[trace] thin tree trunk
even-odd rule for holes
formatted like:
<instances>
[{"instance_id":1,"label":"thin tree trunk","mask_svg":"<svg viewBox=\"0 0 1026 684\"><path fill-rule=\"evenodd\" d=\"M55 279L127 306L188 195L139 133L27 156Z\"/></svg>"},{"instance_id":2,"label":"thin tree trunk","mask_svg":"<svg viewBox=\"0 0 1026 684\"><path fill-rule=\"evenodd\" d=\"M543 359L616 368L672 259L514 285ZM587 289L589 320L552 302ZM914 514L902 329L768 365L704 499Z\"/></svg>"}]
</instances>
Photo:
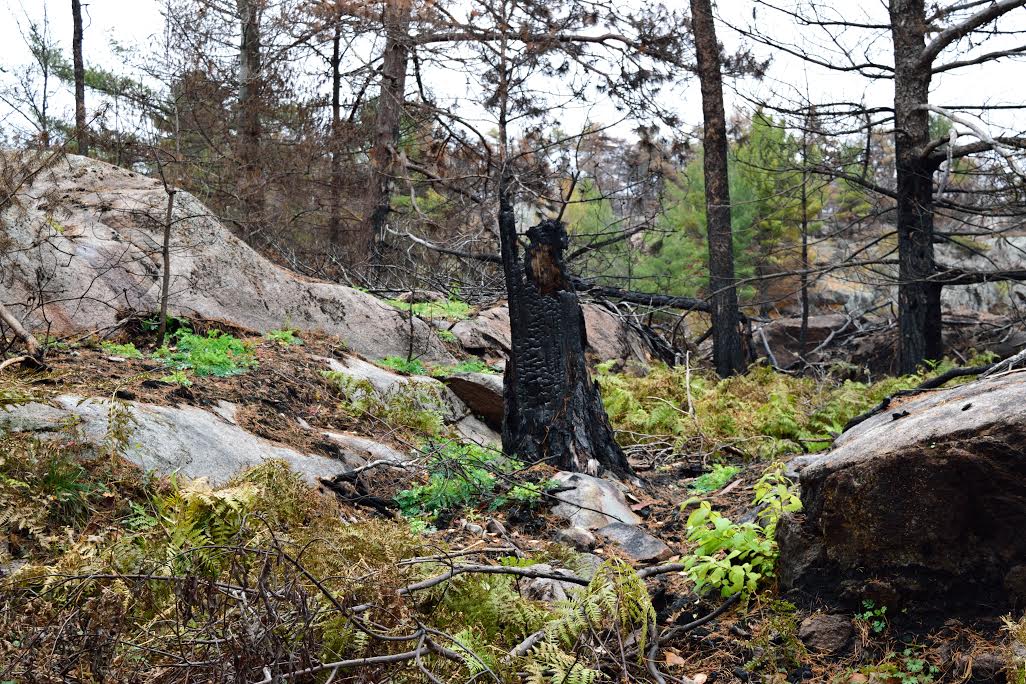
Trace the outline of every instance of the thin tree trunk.
<instances>
[{"instance_id":1,"label":"thin tree trunk","mask_svg":"<svg viewBox=\"0 0 1026 684\"><path fill-rule=\"evenodd\" d=\"M251 237L261 225L264 217L264 202L261 175L260 151L262 131L260 108L261 57L260 34L260 0L237 0L241 26L238 107L238 151L240 164L238 186L239 199L245 216L242 225L247 236Z\"/></svg>"},{"instance_id":2,"label":"thin tree trunk","mask_svg":"<svg viewBox=\"0 0 1026 684\"><path fill-rule=\"evenodd\" d=\"M171 276L170 245L174 202L176 190L165 188L167 193L167 205L163 230L162 253L162 282L161 286L159 322L156 344L158 348L163 345L167 328L168 305Z\"/></svg>"},{"instance_id":3,"label":"thin tree trunk","mask_svg":"<svg viewBox=\"0 0 1026 684\"><path fill-rule=\"evenodd\" d=\"M596 384L590 376L585 356L586 336L584 319L578 298L564 269L563 252L568 242L562 222L547 220L526 232L530 243L521 261L512 203L504 181L500 191L499 231L508 298L512 343L504 381L504 415L502 437L504 451L530 463L545 462L562 469L595 473L602 467L620 473L629 473L631 469L624 454L616 442Z\"/></svg>"},{"instance_id":4,"label":"thin tree trunk","mask_svg":"<svg viewBox=\"0 0 1026 684\"><path fill-rule=\"evenodd\" d=\"M75 115L77 150L80 155L89 156L89 143L85 100L84 65L82 49L83 37L83 26L81 6L80 0L72 0L73 26L73 40L72 44L73 58L73 70L75 93Z\"/></svg>"},{"instance_id":5,"label":"thin tree trunk","mask_svg":"<svg viewBox=\"0 0 1026 684\"><path fill-rule=\"evenodd\" d=\"M370 159L371 172L366 195L366 212L363 230L357 245L355 260L373 263L378 259L378 244L383 234L390 209L390 198L393 179L398 170L396 166L397 150L401 132L400 126L404 105L406 75L409 55L408 37L412 5L411 0L387 0L384 20L386 39L382 61L380 86Z\"/></svg>"},{"instance_id":6,"label":"thin tree trunk","mask_svg":"<svg viewBox=\"0 0 1026 684\"><path fill-rule=\"evenodd\" d=\"M723 101L719 46L716 39L714 21L710 0L691 0L692 23L701 89L704 121L704 167L712 315L714 364L719 375L725 377L744 371L744 354L739 326L740 316L735 280L728 177L726 124Z\"/></svg>"},{"instance_id":7,"label":"thin tree trunk","mask_svg":"<svg viewBox=\"0 0 1026 684\"><path fill-rule=\"evenodd\" d=\"M6 306L0 303L0 321L12 330L15 336L22 341L29 355L38 359L41 355L42 350L37 340L21 323Z\"/></svg>"},{"instance_id":8,"label":"thin tree trunk","mask_svg":"<svg viewBox=\"0 0 1026 684\"><path fill-rule=\"evenodd\" d=\"M899 369L900 373L912 373L923 361L940 359L943 353L941 313L941 285L930 281L936 270L933 242L933 177L936 167L925 159L925 149L929 142L929 113L921 106L928 103L931 77L930 64L922 64L920 59L926 46L925 0L891 0L891 16L895 71L895 93L894 97L898 251L899 255L899 328L900 336Z\"/></svg>"},{"instance_id":9,"label":"thin tree trunk","mask_svg":"<svg viewBox=\"0 0 1026 684\"><path fill-rule=\"evenodd\" d=\"M808 164L808 120L802 135L802 179L800 191L801 213L801 264L800 287L801 313L801 323L799 339L799 355L804 357L807 352L808 342L809 312L809 299L808 286L809 264L808 232L809 228L808 211L808 183L809 179Z\"/></svg>"},{"instance_id":10,"label":"thin tree trunk","mask_svg":"<svg viewBox=\"0 0 1026 684\"><path fill-rule=\"evenodd\" d=\"M331 63L332 81L331 124L330 193L330 206L329 233L332 246L337 250L342 243L341 226L341 157L340 142L341 108L340 94L341 86L341 27L337 23L333 34Z\"/></svg>"}]
</instances>

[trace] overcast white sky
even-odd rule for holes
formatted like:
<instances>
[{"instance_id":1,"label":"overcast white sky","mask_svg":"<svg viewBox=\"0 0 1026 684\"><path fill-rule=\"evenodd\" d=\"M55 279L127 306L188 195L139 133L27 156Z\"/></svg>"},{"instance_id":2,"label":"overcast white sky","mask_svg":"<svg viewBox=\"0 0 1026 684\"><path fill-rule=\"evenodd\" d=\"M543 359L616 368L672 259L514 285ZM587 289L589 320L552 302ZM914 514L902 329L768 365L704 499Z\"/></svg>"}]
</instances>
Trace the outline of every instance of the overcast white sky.
<instances>
[{"instance_id":1,"label":"overcast white sky","mask_svg":"<svg viewBox=\"0 0 1026 684\"><path fill-rule=\"evenodd\" d=\"M793 97L807 88L813 100L844 99L885 106L893 90L888 80L867 85L867 80L854 74L840 74L805 65L800 59L776 52L767 78L760 82L727 83L727 109L748 108L748 98L767 100L777 96ZM161 43L162 0L86 0L85 60L119 71L123 69L112 48L115 43L148 52ZM1026 63L1010 59L940 75L934 80L933 104L1019 104L1026 89ZM18 29L30 17L40 22L46 10L52 32L69 55L72 31L69 0L0 0L0 62L6 69L30 61ZM741 40L727 25L757 26L762 32L806 48L823 57L833 47L818 30L799 28L791 19L759 5L753 19L754 2L747 0L720 0L719 11L725 22L719 25L720 39L731 49ZM836 15L861 19L886 16L885 4L879 0L834 0L822 4L836 8ZM701 123L698 85L693 83L672 96L684 120L693 126ZM613 109L600 105L594 108L569 108L563 117L564 127L587 119L614 119ZM886 34L874 44L868 32L860 31L840 36L840 45L850 49L888 49ZM1006 112L987 116L993 132L1025 130L1024 114ZM1015 10L1001 27L1026 27L1026 9ZM0 122L21 125L9 110L0 109ZM70 98L66 92L57 99L58 107L71 111ZM1010 38L997 38L988 48L1008 47ZM754 52L763 56L771 54L768 48L753 43ZM778 0L783 5L794 5L793 0Z\"/></svg>"}]
</instances>

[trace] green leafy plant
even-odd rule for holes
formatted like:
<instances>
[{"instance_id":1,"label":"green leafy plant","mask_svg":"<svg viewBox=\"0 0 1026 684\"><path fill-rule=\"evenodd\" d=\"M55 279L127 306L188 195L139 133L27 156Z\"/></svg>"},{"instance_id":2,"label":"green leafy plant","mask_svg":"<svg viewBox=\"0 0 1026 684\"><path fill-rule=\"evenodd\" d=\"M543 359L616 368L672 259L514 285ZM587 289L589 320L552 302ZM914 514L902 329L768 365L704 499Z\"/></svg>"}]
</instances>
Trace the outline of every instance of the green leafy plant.
<instances>
[{"instance_id":1,"label":"green leafy plant","mask_svg":"<svg viewBox=\"0 0 1026 684\"><path fill-rule=\"evenodd\" d=\"M182 317L170 315L165 317L167 331L172 334L180 330L191 331L191 325L189 319ZM159 314L156 314L148 318L143 319L140 323L142 330L148 332L154 332L158 330L160 321Z\"/></svg>"},{"instance_id":2,"label":"green leafy plant","mask_svg":"<svg viewBox=\"0 0 1026 684\"><path fill-rule=\"evenodd\" d=\"M772 576L777 554L775 538L776 525L781 514L800 510L801 502L789 487L790 483L782 474L783 464L774 464L756 484L755 505L761 509L757 522L735 523L713 509L708 501L698 501L698 506L689 516L687 523L687 538L697 545L684 560L686 572L695 583L697 592L717 591L724 597L740 593L748 595L754 592L762 580ZM693 503L698 499L690 499L685 505Z\"/></svg>"},{"instance_id":3,"label":"green leafy plant","mask_svg":"<svg viewBox=\"0 0 1026 684\"><path fill-rule=\"evenodd\" d=\"M592 661L594 653L590 635L614 632L622 635L633 634L637 637L639 663L644 659L650 630L657 617L645 583L629 564L619 559L612 559L602 564L586 587L573 593L568 599L554 603L555 617L545 625L544 640L538 643L529 654L526 669L528 674L527 681L532 684L553 684L566 681L590 683L599 681L605 677Z\"/></svg>"},{"instance_id":4,"label":"green leafy plant","mask_svg":"<svg viewBox=\"0 0 1026 684\"><path fill-rule=\"evenodd\" d=\"M449 343L455 343L459 340L452 331L448 330L437 330L436 333L439 338L443 341Z\"/></svg>"},{"instance_id":5,"label":"green leafy plant","mask_svg":"<svg viewBox=\"0 0 1026 684\"><path fill-rule=\"evenodd\" d=\"M877 606L873 600L869 599L862 600L862 611L856 614L856 620L865 624L871 632L878 635L883 633L887 628L888 623L886 618L887 606Z\"/></svg>"},{"instance_id":6,"label":"green leafy plant","mask_svg":"<svg viewBox=\"0 0 1026 684\"><path fill-rule=\"evenodd\" d=\"M380 421L383 427L419 436L436 436L442 432L444 424L441 412L445 404L438 388L423 383L413 382L398 386L382 394L366 379L358 379L342 371L324 371L323 376L332 383L341 396L339 408L357 421L371 417Z\"/></svg>"},{"instance_id":7,"label":"green leafy plant","mask_svg":"<svg viewBox=\"0 0 1026 684\"><path fill-rule=\"evenodd\" d=\"M303 340L297 336L298 330L291 328L283 328L281 329L274 329L267 332L264 336L267 340L277 343L279 346L287 348L293 346L300 346L304 344Z\"/></svg>"},{"instance_id":8,"label":"green leafy plant","mask_svg":"<svg viewBox=\"0 0 1026 684\"><path fill-rule=\"evenodd\" d=\"M258 365L252 346L246 342L226 333L216 330L211 330L205 335L197 335L181 329L174 336L176 345L174 349L162 348L153 356L164 361L173 368L180 370L190 369L198 376L213 376L224 377L241 374Z\"/></svg>"},{"instance_id":9,"label":"green leafy plant","mask_svg":"<svg viewBox=\"0 0 1026 684\"><path fill-rule=\"evenodd\" d=\"M109 341L103 341L100 345L101 349L107 354L128 359L139 359L143 358L143 354L135 347L134 343L117 344Z\"/></svg>"},{"instance_id":10,"label":"green leafy plant","mask_svg":"<svg viewBox=\"0 0 1026 684\"><path fill-rule=\"evenodd\" d=\"M378 361L379 365L386 367L405 375L428 375L427 369L419 359L394 356L389 356Z\"/></svg>"},{"instance_id":11,"label":"green leafy plant","mask_svg":"<svg viewBox=\"0 0 1026 684\"><path fill-rule=\"evenodd\" d=\"M402 491L395 496L395 500L403 514L410 517L423 516L435 516L443 512L451 512L488 503L491 510L510 505L524 510L533 508L541 502L545 491L556 486L555 481L547 480L538 483L513 481L514 474L523 469L523 463L506 457L499 451L472 444L450 442L437 445L428 444L428 482Z\"/></svg>"},{"instance_id":12,"label":"green leafy plant","mask_svg":"<svg viewBox=\"0 0 1026 684\"><path fill-rule=\"evenodd\" d=\"M900 655L896 653L888 653L883 662L863 669L863 674L876 675L883 675L889 679L897 681L901 684L931 684L935 682L940 673L940 669L925 658L920 650L914 647L904 648Z\"/></svg>"},{"instance_id":13,"label":"green leafy plant","mask_svg":"<svg viewBox=\"0 0 1026 684\"><path fill-rule=\"evenodd\" d=\"M496 473L501 471L502 453L471 444L446 443L441 445L428 445L428 483L401 491L394 498L402 513L407 516L436 515L441 512L462 508L491 495L495 489L497 481Z\"/></svg>"},{"instance_id":14,"label":"green leafy plant","mask_svg":"<svg viewBox=\"0 0 1026 684\"><path fill-rule=\"evenodd\" d=\"M724 487L741 469L736 466L728 466L720 464L714 464L711 470L697 477L688 485L688 489L702 493L706 493L716 491Z\"/></svg>"},{"instance_id":15,"label":"green leafy plant","mask_svg":"<svg viewBox=\"0 0 1026 684\"><path fill-rule=\"evenodd\" d=\"M420 302L412 304L395 299L385 300L391 305L403 311L412 311L414 315L424 318L436 318L459 321L468 318L471 310L470 304L453 297L447 299L428 302Z\"/></svg>"},{"instance_id":16,"label":"green leafy plant","mask_svg":"<svg viewBox=\"0 0 1026 684\"><path fill-rule=\"evenodd\" d=\"M495 374L497 371L482 360L477 358L471 358L460 362L450 367L437 367L432 370L432 375L437 376L445 376L460 373L472 373Z\"/></svg>"},{"instance_id":17,"label":"green leafy plant","mask_svg":"<svg viewBox=\"0 0 1026 684\"><path fill-rule=\"evenodd\" d=\"M187 371L179 369L161 377L157 380L169 384L175 384L185 388L194 385Z\"/></svg>"}]
</instances>

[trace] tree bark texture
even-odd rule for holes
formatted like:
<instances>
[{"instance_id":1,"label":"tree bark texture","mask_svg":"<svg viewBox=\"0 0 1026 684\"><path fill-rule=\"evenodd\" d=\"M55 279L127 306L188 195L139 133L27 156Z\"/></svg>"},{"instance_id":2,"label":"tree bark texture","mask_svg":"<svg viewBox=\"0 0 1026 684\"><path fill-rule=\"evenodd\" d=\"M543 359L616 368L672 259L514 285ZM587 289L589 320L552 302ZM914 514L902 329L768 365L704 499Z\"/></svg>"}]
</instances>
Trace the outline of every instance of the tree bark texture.
<instances>
[{"instance_id":1,"label":"tree bark texture","mask_svg":"<svg viewBox=\"0 0 1026 684\"><path fill-rule=\"evenodd\" d=\"M262 184L262 165L260 161L262 129L260 109L261 69L260 0L237 0L241 29L241 37L239 61L238 124L238 154L240 165L238 181L238 195L242 211L241 224L246 235L251 236L259 227L264 215L264 202Z\"/></svg>"},{"instance_id":2,"label":"tree bark texture","mask_svg":"<svg viewBox=\"0 0 1026 684\"><path fill-rule=\"evenodd\" d=\"M578 298L565 271L563 252L567 245L566 230L560 221L547 220L528 230L529 245L521 260L512 204L505 192L500 190L499 230L509 305L512 347L505 371L502 441L504 451L530 463L545 462L561 469L596 473L600 466L619 473L629 473L631 469L624 454L616 442L595 381L590 376L585 356L586 340L585 322Z\"/></svg>"},{"instance_id":3,"label":"tree bark texture","mask_svg":"<svg viewBox=\"0 0 1026 684\"><path fill-rule=\"evenodd\" d=\"M332 80L331 123L330 200L329 231L331 244L338 250L342 243L341 224L341 185L342 181L341 166L340 132L341 122L341 103L340 99L341 83L341 26L336 24L333 35L331 64Z\"/></svg>"},{"instance_id":4,"label":"tree bark texture","mask_svg":"<svg viewBox=\"0 0 1026 684\"><path fill-rule=\"evenodd\" d=\"M710 298L712 306L713 354L716 371L722 378L744 371L745 358L739 326L740 316L735 279L727 159L727 140L720 65L720 50L716 38L711 0L691 0L692 25L696 50L704 119L704 166L710 282Z\"/></svg>"},{"instance_id":5,"label":"tree bark texture","mask_svg":"<svg viewBox=\"0 0 1026 684\"><path fill-rule=\"evenodd\" d=\"M356 248L355 260L373 263L378 259L378 247L388 219L393 179L399 171L397 163L401 121L405 102L405 86L409 55L409 29L412 5L411 0L387 0L384 13L384 23L386 38L380 74L380 84L372 146L370 152L370 177L368 181L364 227Z\"/></svg>"},{"instance_id":6,"label":"tree bark texture","mask_svg":"<svg viewBox=\"0 0 1026 684\"><path fill-rule=\"evenodd\" d=\"M82 48L83 40L83 28L81 0L72 0L73 28L73 40L72 44L73 58L73 71L75 94L75 115L77 150L80 155L89 156L89 143L85 100L84 65Z\"/></svg>"},{"instance_id":7,"label":"tree bark texture","mask_svg":"<svg viewBox=\"0 0 1026 684\"><path fill-rule=\"evenodd\" d=\"M933 242L933 176L937 166L926 157L925 151L929 141L929 112L921 106L928 103L932 63L921 60L926 46L925 0L892 0L890 7L895 69L895 93L894 98L898 249L899 255L899 330L900 337L899 368L901 373L912 373L923 361L940 359L943 355L941 301L941 284L930 280L936 270Z\"/></svg>"}]
</instances>

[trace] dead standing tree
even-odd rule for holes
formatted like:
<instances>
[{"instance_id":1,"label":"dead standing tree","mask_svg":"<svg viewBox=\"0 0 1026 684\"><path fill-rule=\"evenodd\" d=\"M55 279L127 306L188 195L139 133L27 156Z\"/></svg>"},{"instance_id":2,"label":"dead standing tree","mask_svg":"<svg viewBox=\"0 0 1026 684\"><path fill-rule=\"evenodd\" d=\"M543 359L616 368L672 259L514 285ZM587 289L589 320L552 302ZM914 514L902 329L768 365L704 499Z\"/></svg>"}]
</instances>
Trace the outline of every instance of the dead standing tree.
<instances>
[{"instance_id":1,"label":"dead standing tree","mask_svg":"<svg viewBox=\"0 0 1026 684\"><path fill-rule=\"evenodd\" d=\"M530 462L544 462L573 471L597 472L599 465L624 474L631 470L624 453L616 442L596 384L590 377L585 352L587 342L584 318L578 297L566 272L563 254L568 242L565 228L559 220L546 220L526 231L529 244L522 254L519 248L513 208L507 191L500 194L499 224L503 264L509 302L512 349L505 371L503 437L504 450Z\"/></svg>"},{"instance_id":2,"label":"dead standing tree","mask_svg":"<svg viewBox=\"0 0 1026 684\"><path fill-rule=\"evenodd\" d=\"M631 24L609 25L607 34L591 32L591 15L577 3L546 4L544 8L501 0L487 3L485 16L493 17L494 28L477 34L487 37L488 78L494 85L486 105L497 114L498 136L496 183L499 204L498 227L502 262L510 310L511 352L505 370L503 437L503 450L531 462L546 462L567 470L596 472L601 468L630 473L628 461L616 441L595 382L590 376L585 355L587 341L583 313L563 259L568 240L560 219L547 219L526 231L527 247L521 251L514 210L513 184L518 178L524 188L545 186L535 181L523 186L524 179L546 177L530 136L523 137L515 153L510 141L510 121L543 113L544 96L532 88L535 79L551 64L573 59L590 68L603 58L600 49L590 50L589 46L615 44L614 55L624 55L625 62L642 71L640 46L644 41L615 32ZM655 45L675 52L653 50L655 70L645 72L648 78L624 72L629 88L615 82L607 84L609 92L633 99L635 104L647 103L646 85L660 82L659 68L675 65L673 54L680 55L681 39L670 14L655 12L633 26L645 26Z\"/></svg>"},{"instance_id":3,"label":"dead standing tree","mask_svg":"<svg viewBox=\"0 0 1026 684\"><path fill-rule=\"evenodd\" d=\"M927 7L925 0L888 0L885 14L867 6L850 12L850 4L806 0L791 7L757 0L758 11L781 15L801 28L800 42L768 35L758 27L771 24L758 18L749 26L732 25L740 34L821 69L858 75L869 80L892 80L895 93L890 108L874 108L858 103L815 103L819 111L838 111L839 128L847 134L860 129L869 141L874 128L893 123L896 171L894 188L884 187L866 178L839 170L835 175L895 201L898 262L899 371L911 374L925 360L938 360L943 354L941 293L944 286L1001 280L1023 280L1022 272L968 274L937 263L934 244L954 239L954 233L938 231L934 222L939 210L985 216L987 208L947 198L934 179L941 168L949 175L955 161L995 151L1002 155L1026 147L1025 138L992 136L965 124L962 112L979 114L998 109L1022 109L1026 106L965 103L945 108L930 104L930 89L936 76L1024 55L1022 24L1000 29L993 24L1013 13L1021 19L1026 0L955 2ZM931 138L930 112L963 126L953 137ZM974 142L956 143L961 136L975 138ZM887 50L876 47L890 40Z\"/></svg>"}]
</instances>

